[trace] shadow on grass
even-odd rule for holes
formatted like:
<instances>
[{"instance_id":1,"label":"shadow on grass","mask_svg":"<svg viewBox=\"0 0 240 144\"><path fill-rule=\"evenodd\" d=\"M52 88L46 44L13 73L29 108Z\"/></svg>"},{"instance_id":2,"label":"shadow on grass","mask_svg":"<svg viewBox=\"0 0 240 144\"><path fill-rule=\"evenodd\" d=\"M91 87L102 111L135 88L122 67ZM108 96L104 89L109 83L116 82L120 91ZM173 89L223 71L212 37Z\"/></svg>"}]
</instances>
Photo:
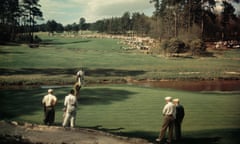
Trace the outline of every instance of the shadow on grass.
<instances>
[{"instance_id":1,"label":"shadow on grass","mask_svg":"<svg viewBox=\"0 0 240 144\"><path fill-rule=\"evenodd\" d=\"M64 69L58 68L28 68L14 69L0 68L1 74L2 75L18 75L39 74L43 74L48 76L55 75L63 74L70 75L75 75L75 73L80 69L76 68L68 68ZM133 76L140 75L145 73L145 71L139 70L127 70L109 69L84 69L85 73L85 75L89 76L100 77L105 76L103 77L112 76Z\"/></svg>"},{"instance_id":2,"label":"shadow on grass","mask_svg":"<svg viewBox=\"0 0 240 144\"><path fill-rule=\"evenodd\" d=\"M24 52L10 52L0 51L0 54L6 54L4 55L11 54L24 54Z\"/></svg>"},{"instance_id":3,"label":"shadow on grass","mask_svg":"<svg viewBox=\"0 0 240 144\"><path fill-rule=\"evenodd\" d=\"M18 46L22 43L12 42L5 42L7 41L3 42L0 41L0 45L7 46Z\"/></svg>"},{"instance_id":4,"label":"shadow on grass","mask_svg":"<svg viewBox=\"0 0 240 144\"><path fill-rule=\"evenodd\" d=\"M46 39L44 40L39 44L44 45L59 45L70 44L85 43L91 42L91 40L85 40L87 39L83 40L73 41L62 42L58 42L53 39Z\"/></svg>"},{"instance_id":5,"label":"shadow on grass","mask_svg":"<svg viewBox=\"0 0 240 144\"><path fill-rule=\"evenodd\" d=\"M125 129L121 127L119 128L105 128L101 126L103 125L95 125L97 126L87 127L81 127L79 128L84 128L96 130L105 132L114 134L119 135L120 135L120 131Z\"/></svg>"},{"instance_id":6,"label":"shadow on grass","mask_svg":"<svg viewBox=\"0 0 240 144\"><path fill-rule=\"evenodd\" d=\"M38 115L35 113L39 113L39 112L43 114L43 106L41 103L42 99L47 93L47 89L20 89L12 90L14 89L9 90L5 89L7 90L0 90L0 99L1 103L0 108L0 119L18 119L23 115L33 115L31 116ZM57 105L55 109L58 113L58 111L62 111L63 105L63 101L64 97L68 94L69 90L69 89L64 88L66 89L54 89L54 95L56 95L58 99L58 101Z\"/></svg>"},{"instance_id":7,"label":"shadow on grass","mask_svg":"<svg viewBox=\"0 0 240 144\"><path fill-rule=\"evenodd\" d=\"M173 141L173 144L239 144L240 142L240 129L220 129L216 130L211 130L201 131L190 133L188 133L185 137L184 135L180 141ZM122 136L133 137L142 138L154 143L155 143L155 139L158 137L159 133L153 132L137 131L133 131L135 132L127 132L121 133ZM118 134L120 133L116 133L114 134Z\"/></svg>"},{"instance_id":8,"label":"shadow on grass","mask_svg":"<svg viewBox=\"0 0 240 144\"><path fill-rule=\"evenodd\" d=\"M36 115L36 113L42 113L43 111L43 107L41 103L43 96L47 94L47 89L27 89L23 90L19 89L21 90L0 90L0 99L1 103L0 108L0 119L18 119L20 116L25 115ZM83 105L110 104L113 102L117 102L122 101L130 97L128 96L134 93L125 90L121 90L108 88L95 88L93 89L85 89L81 91L81 95L79 103L79 105ZM58 102L56 108L55 107L56 112L62 112L64 98L69 92L70 88L57 88L59 89L54 89L54 95L56 95L58 99Z\"/></svg>"},{"instance_id":9,"label":"shadow on grass","mask_svg":"<svg viewBox=\"0 0 240 144\"><path fill-rule=\"evenodd\" d=\"M101 104L111 104L113 102L118 102L123 100L129 98L130 94L131 95L135 93L129 91L123 90L119 90L108 88L96 88L92 89L85 89L81 90L80 94L80 98L79 103L81 105Z\"/></svg>"},{"instance_id":10,"label":"shadow on grass","mask_svg":"<svg viewBox=\"0 0 240 144\"><path fill-rule=\"evenodd\" d=\"M38 110L41 109L41 100L44 94L46 94L47 93L42 90L2 90L0 92L1 97L0 98L1 103L0 108L0 118L10 118L10 119L21 115L24 114L34 114L32 113Z\"/></svg>"}]
</instances>

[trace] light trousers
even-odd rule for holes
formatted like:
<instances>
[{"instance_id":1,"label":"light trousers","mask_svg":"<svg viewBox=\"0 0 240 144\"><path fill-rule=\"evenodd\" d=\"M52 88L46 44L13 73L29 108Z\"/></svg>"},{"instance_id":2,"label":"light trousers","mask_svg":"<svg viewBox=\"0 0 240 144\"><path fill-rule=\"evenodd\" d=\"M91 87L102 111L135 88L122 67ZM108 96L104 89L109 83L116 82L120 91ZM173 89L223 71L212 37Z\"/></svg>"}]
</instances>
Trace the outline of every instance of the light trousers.
<instances>
[{"instance_id":1,"label":"light trousers","mask_svg":"<svg viewBox=\"0 0 240 144\"><path fill-rule=\"evenodd\" d=\"M63 127L69 126L69 122L70 123L70 127L73 127L71 128L75 127L76 115L76 110L71 112L66 112L63 123Z\"/></svg>"}]
</instances>

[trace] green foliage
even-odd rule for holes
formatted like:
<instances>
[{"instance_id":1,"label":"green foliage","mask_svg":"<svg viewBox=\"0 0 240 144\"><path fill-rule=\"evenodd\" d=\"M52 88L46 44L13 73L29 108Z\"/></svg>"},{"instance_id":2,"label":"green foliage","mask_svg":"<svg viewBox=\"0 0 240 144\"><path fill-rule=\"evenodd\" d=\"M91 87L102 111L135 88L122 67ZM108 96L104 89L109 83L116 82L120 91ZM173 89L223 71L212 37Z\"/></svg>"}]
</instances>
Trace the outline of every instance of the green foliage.
<instances>
[{"instance_id":1,"label":"green foliage","mask_svg":"<svg viewBox=\"0 0 240 144\"><path fill-rule=\"evenodd\" d=\"M33 38L34 27L36 23L36 19L41 20L41 19L43 15L41 10L40 9L39 0L21 0L23 1L15 0L3 0L5 1L1 1L0 6L0 32L3 33L3 37L0 36L0 41L14 41L16 37L16 35L20 35L20 30L21 28L23 34L24 33L28 33L29 37L27 37L29 42L33 42L34 36ZM21 20L24 25L20 24Z\"/></svg>"},{"instance_id":2,"label":"green foliage","mask_svg":"<svg viewBox=\"0 0 240 144\"><path fill-rule=\"evenodd\" d=\"M171 55L172 56L174 54L184 53L188 51L188 48L186 44L181 40L176 38L173 38L169 40L163 40L161 43L161 48L164 52L165 54L167 53Z\"/></svg>"},{"instance_id":3,"label":"green foliage","mask_svg":"<svg viewBox=\"0 0 240 144\"><path fill-rule=\"evenodd\" d=\"M193 56L197 55L201 55L205 53L206 51L206 46L204 42L200 39L195 39L197 40L192 40L190 43L190 48Z\"/></svg>"},{"instance_id":4,"label":"green foliage","mask_svg":"<svg viewBox=\"0 0 240 144\"><path fill-rule=\"evenodd\" d=\"M167 53L171 55L169 56L173 56L173 54L175 54L186 53L190 51L192 54L192 56L200 56L205 54L206 52L206 46L204 42L200 39L196 39L184 42L185 41L175 38L173 38L169 40L163 40L161 43L161 48L164 52L165 54Z\"/></svg>"},{"instance_id":5,"label":"green foliage","mask_svg":"<svg viewBox=\"0 0 240 144\"><path fill-rule=\"evenodd\" d=\"M167 48L169 53L178 53L176 54L186 52L185 47L185 43L182 41L178 39L174 38L173 38L169 40L168 48Z\"/></svg>"}]
</instances>

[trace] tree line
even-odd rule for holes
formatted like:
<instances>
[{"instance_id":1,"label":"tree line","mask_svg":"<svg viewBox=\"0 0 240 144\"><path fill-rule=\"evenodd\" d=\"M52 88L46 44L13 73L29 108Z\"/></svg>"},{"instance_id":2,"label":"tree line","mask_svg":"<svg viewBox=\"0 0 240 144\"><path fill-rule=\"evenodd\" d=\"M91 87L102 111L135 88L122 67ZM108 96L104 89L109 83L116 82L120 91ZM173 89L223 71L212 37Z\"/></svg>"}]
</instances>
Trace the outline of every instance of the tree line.
<instances>
[{"instance_id":1,"label":"tree line","mask_svg":"<svg viewBox=\"0 0 240 144\"><path fill-rule=\"evenodd\" d=\"M54 33L61 33L65 31L66 32L71 33L75 33L75 34L79 32L80 31L89 30L91 24L90 23L86 23L86 19L82 17L79 19L79 23L74 22L73 24L68 24L65 26L59 22L57 22L54 20L48 20L47 22L36 26L36 31L48 32L50 36L51 35L54 35Z\"/></svg>"},{"instance_id":2,"label":"tree line","mask_svg":"<svg viewBox=\"0 0 240 144\"><path fill-rule=\"evenodd\" d=\"M40 9L39 0L20 0L22 1L16 0L1 0L0 5L0 31L1 35L0 36L0 42L20 40L18 41L28 41L32 43L34 41L34 37L33 33L36 25L36 21L40 19L42 19L43 14L41 10Z\"/></svg>"},{"instance_id":3,"label":"tree line","mask_svg":"<svg viewBox=\"0 0 240 144\"><path fill-rule=\"evenodd\" d=\"M140 35L145 35L150 36L155 38L166 39L174 37L183 37L190 38L194 37L199 38L205 40L218 40L239 39L240 35L240 11L238 14L231 2L239 3L239 0L233 0L232 2L224 0L220 4L222 8L220 12L215 10L217 4L215 0L150 0L150 4L151 2L155 8L154 14L151 17L147 16L143 13L142 14L137 12L130 14L129 12L125 12L121 17L115 17L107 19L99 20L91 25L91 30L96 30L100 32L104 32L114 34L126 34L131 31L135 34Z\"/></svg>"},{"instance_id":4,"label":"tree line","mask_svg":"<svg viewBox=\"0 0 240 144\"><path fill-rule=\"evenodd\" d=\"M43 14L40 9L39 0L1 0L0 7L0 42L9 41L23 41L34 42L34 37L33 32L40 31L47 31L51 35L57 32L77 33L81 30L88 30L112 34L136 35L141 36L148 36L159 39L177 38L181 37L185 39L198 38L209 41L224 40L232 39L239 40L240 36L240 12L236 13L233 3L239 3L239 0L223 0L221 4L222 9L219 11L215 11L217 4L215 0L148 0L152 3L155 10L152 16L148 16L143 13L136 12L132 13L128 12L124 12L122 16L98 20L93 23L86 23L86 19L83 17L80 18L78 23L69 24L64 27L61 23L54 20L49 20L45 23L41 24L37 24L37 20L43 19Z\"/></svg>"}]
</instances>

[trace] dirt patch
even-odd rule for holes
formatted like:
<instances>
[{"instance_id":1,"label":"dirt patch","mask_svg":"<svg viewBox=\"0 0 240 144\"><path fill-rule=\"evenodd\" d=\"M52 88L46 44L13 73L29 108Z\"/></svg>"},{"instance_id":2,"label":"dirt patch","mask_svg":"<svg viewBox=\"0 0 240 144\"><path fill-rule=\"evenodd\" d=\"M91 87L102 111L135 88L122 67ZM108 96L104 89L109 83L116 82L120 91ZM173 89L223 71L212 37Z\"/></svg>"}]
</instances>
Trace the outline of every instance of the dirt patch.
<instances>
[{"instance_id":1,"label":"dirt patch","mask_svg":"<svg viewBox=\"0 0 240 144\"><path fill-rule=\"evenodd\" d=\"M28 123L20 124L16 122L10 122L0 121L0 143L3 144L12 143L12 144L16 143L25 144L31 144L35 143L44 144L71 144L75 143L88 144L146 144L150 143L146 140L137 138L131 138L118 136L103 132L90 129L80 128L66 128L54 126L35 125L35 124Z\"/></svg>"}]
</instances>

